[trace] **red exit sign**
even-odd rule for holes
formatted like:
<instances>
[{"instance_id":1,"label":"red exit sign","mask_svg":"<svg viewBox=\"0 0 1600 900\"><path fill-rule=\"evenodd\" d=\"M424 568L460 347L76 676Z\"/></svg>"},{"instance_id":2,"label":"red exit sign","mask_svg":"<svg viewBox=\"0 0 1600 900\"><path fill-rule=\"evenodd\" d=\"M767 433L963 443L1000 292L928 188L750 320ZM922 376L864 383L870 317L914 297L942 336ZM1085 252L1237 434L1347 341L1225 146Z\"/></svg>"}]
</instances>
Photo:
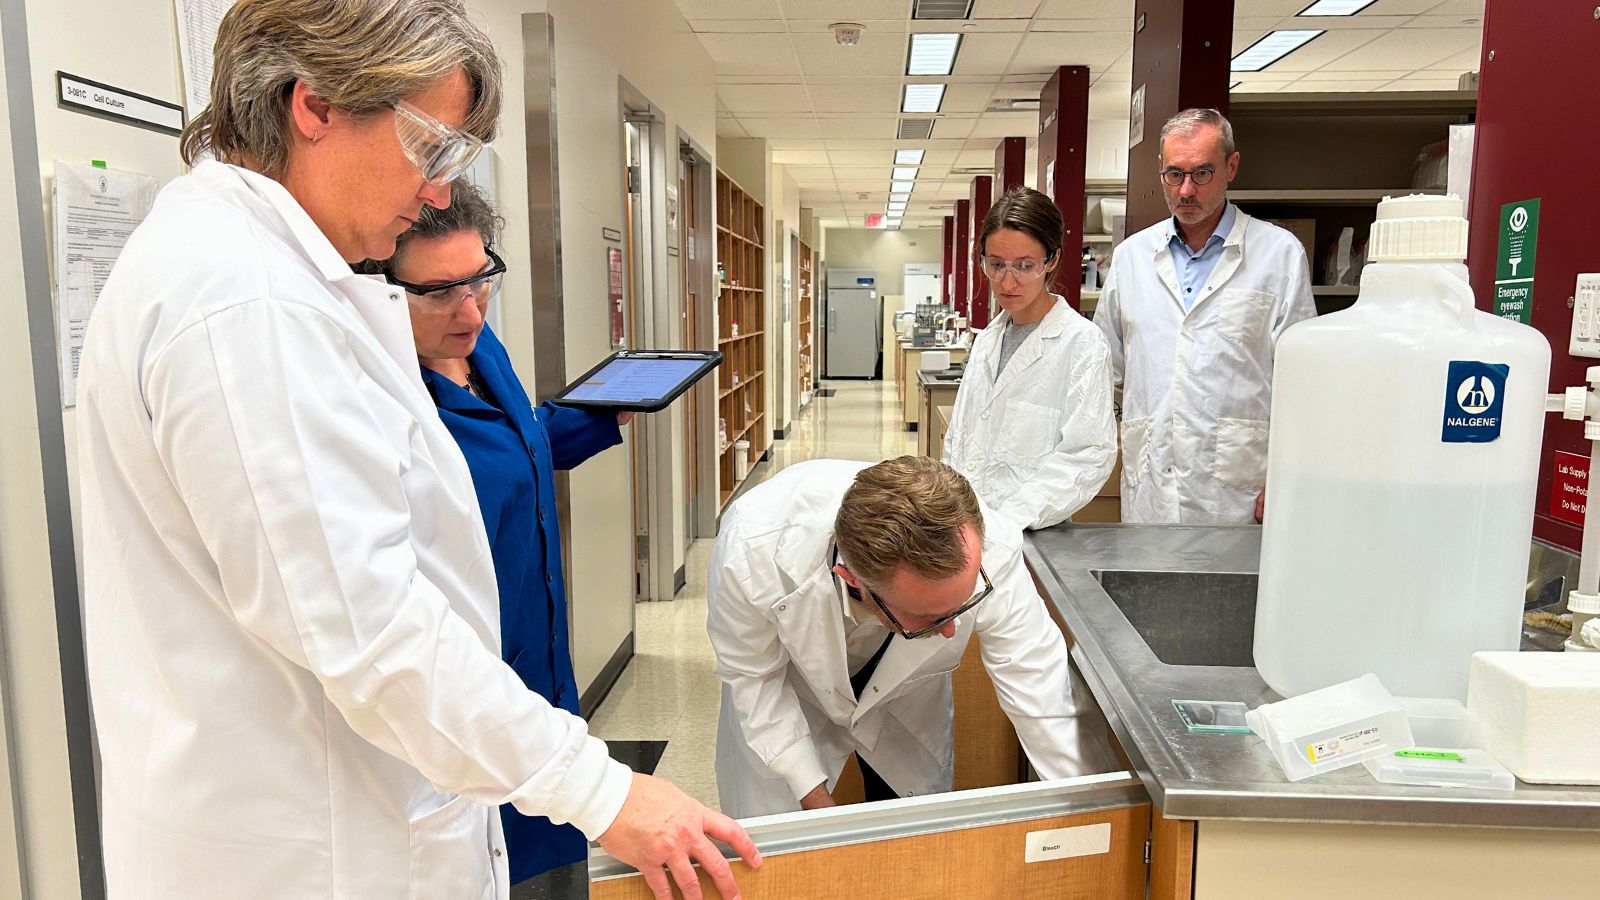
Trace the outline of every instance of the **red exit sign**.
<instances>
[{"instance_id":1,"label":"red exit sign","mask_svg":"<svg viewBox=\"0 0 1600 900\"><path fill-rule=\"evenodd\" d=\"M867 214L865 217L865 226L869 228L879 228L884 226L885 214Z\"/></svg>"},{"instance_id":2,"label":"red exit sign","mask_svg":"<svg viewBox=\"0 0 1600 900\"><path fill-rule=\"evenodd\" d=\"M1589 480L1589 457L1556 450L1553 462L1554 467L1549 514L1554 518L1580 526L1584 524Z\"/></svg>"}]
</instances>

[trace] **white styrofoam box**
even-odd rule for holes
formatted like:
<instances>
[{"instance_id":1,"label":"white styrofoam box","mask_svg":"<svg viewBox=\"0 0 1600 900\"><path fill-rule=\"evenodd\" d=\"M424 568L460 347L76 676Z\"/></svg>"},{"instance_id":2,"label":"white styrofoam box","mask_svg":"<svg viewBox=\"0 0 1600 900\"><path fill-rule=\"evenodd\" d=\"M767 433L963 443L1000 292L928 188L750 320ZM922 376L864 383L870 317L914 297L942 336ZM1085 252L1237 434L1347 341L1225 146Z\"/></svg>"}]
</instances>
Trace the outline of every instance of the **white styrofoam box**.
<instances>
[{"instance_id":1,"label":"white styrofoam box","mask_svg":"<svg viewBox=\"0 0 1600 900\"><path fill-rule=\"evenodd\" d=\"M1569 355L1592 358L1600 358L1600 274L1586 273L1577 276L1573 298L1573 312L1569 348Z\"/></svg>"},{"instance_id":2,"label":"white styrofoam box","mask_svg":"<svg viewBox=\"0 0 1600 900\"><path fill-rule=\"evenodd\" d=\"M1487 651L1474 653L1470 669L1467 706L1479 718L1484 748L1523 781L1546 784L1600 784L1600 653Z\"/></svg>"},{"instance_id":3,"label":"white styrofoam box","mask_svg":"<svg viewBox=\"0 0 1600 900\"><path fill-rule=\"evenodd\" d=\"M920 371L944 371L950 367L950 354L948 350L942 351L925 351L920 355L919 366Z\"/></svg>"}]
</instances>

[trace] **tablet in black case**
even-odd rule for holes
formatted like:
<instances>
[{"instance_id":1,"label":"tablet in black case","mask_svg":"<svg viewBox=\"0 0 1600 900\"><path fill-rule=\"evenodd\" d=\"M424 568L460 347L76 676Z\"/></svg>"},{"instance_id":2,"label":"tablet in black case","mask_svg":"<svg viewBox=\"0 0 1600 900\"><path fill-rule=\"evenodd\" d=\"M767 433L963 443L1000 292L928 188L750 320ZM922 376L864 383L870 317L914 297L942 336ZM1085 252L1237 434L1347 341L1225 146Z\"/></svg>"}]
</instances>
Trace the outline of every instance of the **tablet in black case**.
<instances>
[{"instance_id":1,"label":"tablet in black case","mask_svg":"<svg viewBox=\"0 0 1600 900\"><path fill-rule=\"evenodd\" d=\"M565 405L642 412L656 412L662 410L722 362L722 353L714 351L667 351L639 350L616 352L562 390L552 401Z\"/></svg>"}]
</instances>

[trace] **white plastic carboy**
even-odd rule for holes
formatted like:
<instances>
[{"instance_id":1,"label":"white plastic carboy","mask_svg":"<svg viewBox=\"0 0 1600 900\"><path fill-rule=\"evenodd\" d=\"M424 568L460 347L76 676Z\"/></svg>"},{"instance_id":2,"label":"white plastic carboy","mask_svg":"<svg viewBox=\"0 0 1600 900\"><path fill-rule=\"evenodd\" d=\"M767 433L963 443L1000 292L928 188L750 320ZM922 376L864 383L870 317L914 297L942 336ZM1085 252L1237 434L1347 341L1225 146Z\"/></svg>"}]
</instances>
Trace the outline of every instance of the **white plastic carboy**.
<instances>
[{"instance_id":1,"label":"white plastic carboy","mask_svg":"<svg viewBox=\"0 0 1600 900\"><path fill-rule=\"evenodd\" d=\"M1264 681L1287 697L1373 673L1396 696L1465 698L1470 658L1474 651L1518 649L1551 353L1547 340L1533 328L1477 310L1464 263L1468 227L1459 198L1415 195L1379 204L1357 302L1351 308L1293 325L1277 344L1254 656Z\"/></svg>"}]
</instances>

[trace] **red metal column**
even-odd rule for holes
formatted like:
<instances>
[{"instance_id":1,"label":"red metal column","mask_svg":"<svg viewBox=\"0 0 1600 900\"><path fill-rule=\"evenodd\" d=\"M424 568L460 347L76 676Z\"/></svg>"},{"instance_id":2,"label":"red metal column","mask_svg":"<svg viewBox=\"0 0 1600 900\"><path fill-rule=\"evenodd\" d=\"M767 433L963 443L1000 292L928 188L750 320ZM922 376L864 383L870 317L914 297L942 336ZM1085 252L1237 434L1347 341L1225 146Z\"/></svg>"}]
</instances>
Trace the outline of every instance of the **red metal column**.
<instances>
[{"instance_id":1,"label":"red metal column","mask_svg":"<svg viewBox=\"0 0 1600 900\"><path fill-rule=\"evenodd\" d=\"M953 261L953 285L952 306L958 316L969 316L969 307L968 303L970 286L969 280L970 256L966 251L970 244L970 200L960 199L955 202L955 235Z\"/></svg>"},{"instance_id":2,"label":"red metal column","mask_svg":"<svg viewBox=\"0 0 1600 900\"><path fill-rule=\"evenodd\" d=\"M943 217L943 265L942 269L943 283L943 297L945 305L954 308L954 284L955 280L953 262L956 234L955 219L953 215Z\"/></svg>"},{"instance_id":3,"label":"red metal column","mask_svg":"<svg viewBox=\"0 0 1600 900\"><path fill-rule=\"evenodd\" d=\"M977 176L972 179L970 191L970 211L969 240L965 249L970 273L969 302L969 327L982 328L988 325L991 314L991 300L988 281L977 261L980 249L977 245L985 219L990 209L994 178L990 176Z\"/></svg>"},{"instance_id":4,"label":"red metal column","mask_svg":"<svg viewBox=\"0 0 1600 900\"><path fill-rule=\"evenodd\" d=\"M1041 93L1038 174L1039 189L1051 197L1062 214L1065 223L1061 264L1057 267L1051 290L1064 297L1074 309L1080 309L1082 236L1085 211L1086 150L1090 69L1082 66L1061 66L1052 76Z\"/></svg>"},{"instance_id":5,"label":"red metal column","mask_svg":"<svg viewBox=\"0 0 1600 900\"><path fill-rule=\"evenodd\" d=\"M1179 111L1195 107L1215 108L1227 114L1229 95L1229 73L1235 0L1136 0L1132 84L1136 134L1130 136L1127 206L1127 231L1130 235L1169 216L1158 176L1159 132L1166 120ZM1137 118L1142 95L1143 127L1139 130Z\"/></svg>"},{"instance_id":6,"label":"red metal column","mask_svg":"<svg viewBox=\"0 0 1600 900\"><path fill-rule=\"evenodd\" d=\"M996 150L993 198L996 202L1008 191L1015 187L1025 186L1026 148L1026 137L1007 137L1002 139Z\"/></svg>"},{"instance_id":7,"label":"red metal column","mask_svg":"<svg viewBox=\"0 0 1600 900\"><path fill-rule=\"evenodd\" d=\"M1522 0L1487 0L1472 178L1468 265L1479 306L1492 312L1503 207L1537 198L1539 202L1532 286L1531 325L1545 334L1552 345L1551 391L1583 383L1587 367L1600 361L1569 355L1573 310L1569 307L1579 273L1600 271L1600 254L1595 253L1594 186L1583 173L1592 168L1592 148L1600 143L1600 121L1591 112L1600 108L1600 80L1594 76L1594 60L1600 57L1600 27L1593 0L1551 0L1534 11ZM1582 527L1551 516L1555 452L1576 454L1586 463L1591 450L1578 423L1547 415L1540 464L1534 537L1579 552Z\"/></svg>"}]
</instances>

